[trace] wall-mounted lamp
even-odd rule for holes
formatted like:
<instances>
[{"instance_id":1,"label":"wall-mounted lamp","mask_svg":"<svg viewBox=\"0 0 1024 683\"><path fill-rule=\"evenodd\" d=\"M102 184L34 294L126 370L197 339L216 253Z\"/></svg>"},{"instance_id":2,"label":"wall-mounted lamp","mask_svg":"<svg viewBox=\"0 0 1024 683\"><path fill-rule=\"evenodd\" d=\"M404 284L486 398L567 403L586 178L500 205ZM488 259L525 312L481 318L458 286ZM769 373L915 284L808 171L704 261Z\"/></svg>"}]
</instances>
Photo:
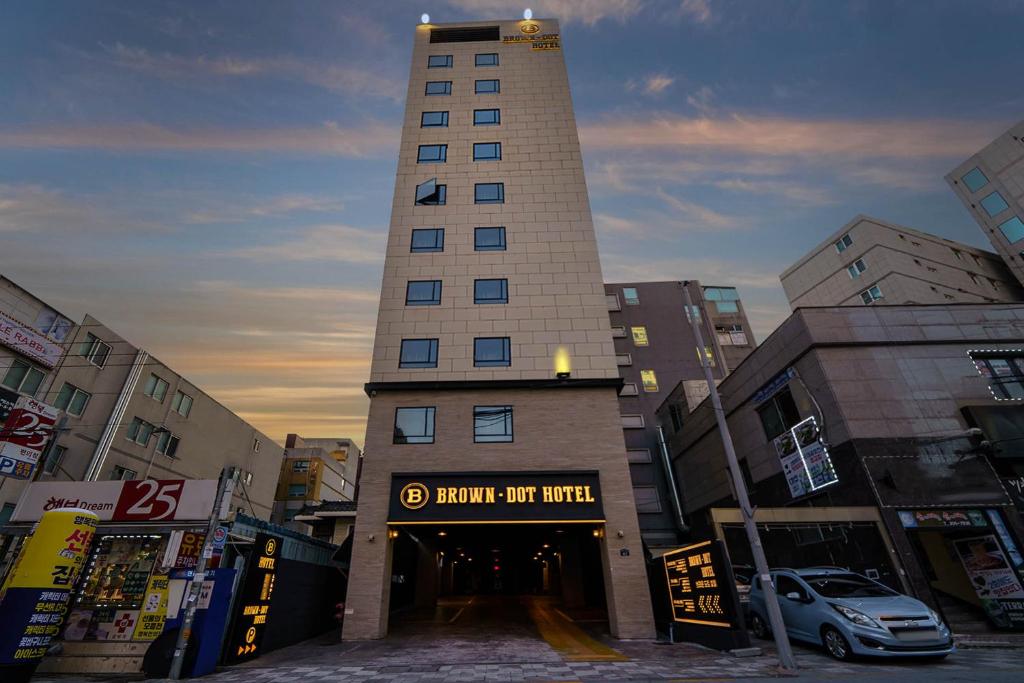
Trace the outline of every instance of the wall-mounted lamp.
<instances>
[{"instance_id":1,"label":"wall-mounted lamp","mask_svg":"<svg viewBox=\"0 0 1024 683\"><path fill-rule=\"evenodd\" d=\"M553 360L555 372L558 379L568 379L571 375L571 361L568 348L561 346L556 349Z\"/></svg>"},{"instance_id":2,"label":"wall-mounted lamp","mask_svg":"<svg viewBox=\"0 0 1024 683\"><path fill-rule=\"evenodd\" d=\"M619 529L616 534L618 538L623 538L625 535L624 531L620 530Z\"/></svg>"},{"instance_id":3,"label":"wall-mounted lamp","mask_svg":"<svg viewBox=\"0 0 1024 683\"><path fill-rule=\"evenodd\" d=\"M373 534L368 534L367 539L370 542L374 542L375 540L375 535Z\"/></svg>"},{"instance_id":4,"label":"wall-mounted lamp","mask_svg":"<svg viewBox=\"0 0 1024 683\"><path fill-rule=\"evenodd\" d=\"M389 529L388 532L388 538L392 540L397 539L399 535L399 531L395 529Z\"/></svg>"},{"instance_id":5,"label":"wall-mounted lamp","mask_svg":"<svg viewBox=\"0 0 1024 683\"><path fill-rule=\"evenodd\" d=\"M443 531L439 531L437 535L440 537L442 537L447 536L447 532L442 530Z\"/></svg>"},{"instance_id":6,"label":"wall-mounted lamp","mask_svg":"<svg viewBox=\"0 0 1024 683\"><path fill-rule=\"evenodd\" d=\"M596 538L604 538L605 534L604 529L602 528L597 528L593 530L593 536Z\"/></svg>"}]
</instances>

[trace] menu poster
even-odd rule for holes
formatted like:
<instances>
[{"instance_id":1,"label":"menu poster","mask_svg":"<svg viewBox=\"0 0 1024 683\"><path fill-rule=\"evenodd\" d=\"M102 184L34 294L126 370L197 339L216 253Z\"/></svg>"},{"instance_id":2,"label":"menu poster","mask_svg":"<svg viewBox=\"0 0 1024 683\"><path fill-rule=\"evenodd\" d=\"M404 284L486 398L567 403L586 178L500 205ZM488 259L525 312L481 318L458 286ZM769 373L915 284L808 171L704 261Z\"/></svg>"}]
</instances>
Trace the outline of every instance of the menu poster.
<instances>
[{"instance_id":1,"label":"menu poster","mask_svg":"<svg viewBox=\"0 0 1024 683\"><path fill-rule=\"evenodd\" d=\"M954 547L973 587L991 621L997 626L1003 628L1024 628L1024 591L1016 572L1008 561L995 536L991 534L954 541Z\"/></svg>"}]
</instances>

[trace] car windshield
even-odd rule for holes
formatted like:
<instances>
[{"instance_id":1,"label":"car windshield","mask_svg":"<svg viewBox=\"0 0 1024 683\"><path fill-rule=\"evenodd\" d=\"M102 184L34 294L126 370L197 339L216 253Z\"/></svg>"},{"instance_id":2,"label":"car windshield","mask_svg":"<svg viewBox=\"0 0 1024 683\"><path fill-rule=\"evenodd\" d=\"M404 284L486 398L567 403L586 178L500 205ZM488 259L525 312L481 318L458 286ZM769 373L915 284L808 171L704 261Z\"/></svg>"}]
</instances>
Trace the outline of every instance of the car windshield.
<instances>
[{"instance_id":1,"label":"car windshield","mask_svg":"<svg viewBox=\"0 0 1024 683\"><path fill-rule=\"evenodd\" d=\"M834 598L877 597L886 597L898 594L893 591L864 577L852 573L846 574L811 575L800 577L810 585L813 590L823 597Z\"/></svg>"}]
</instances>

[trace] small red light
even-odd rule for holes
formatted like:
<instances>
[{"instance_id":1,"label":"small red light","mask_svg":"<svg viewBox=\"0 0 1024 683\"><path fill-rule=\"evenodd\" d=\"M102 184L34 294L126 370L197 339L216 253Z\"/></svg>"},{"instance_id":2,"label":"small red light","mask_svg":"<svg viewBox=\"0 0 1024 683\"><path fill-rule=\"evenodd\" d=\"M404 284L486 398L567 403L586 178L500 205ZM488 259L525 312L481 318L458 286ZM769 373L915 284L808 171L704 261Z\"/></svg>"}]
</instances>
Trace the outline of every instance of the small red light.
<instances>
[{"instance_id":1,"label":"small red light","mask_svg":"<svg viewBox=\"0 0 1024 683\"><path fill-rule=\"evenodd\" d=\"M494 565L493 568L494 571L500 571L500 566L498 565Z\"/></svg>"}]
</instances>

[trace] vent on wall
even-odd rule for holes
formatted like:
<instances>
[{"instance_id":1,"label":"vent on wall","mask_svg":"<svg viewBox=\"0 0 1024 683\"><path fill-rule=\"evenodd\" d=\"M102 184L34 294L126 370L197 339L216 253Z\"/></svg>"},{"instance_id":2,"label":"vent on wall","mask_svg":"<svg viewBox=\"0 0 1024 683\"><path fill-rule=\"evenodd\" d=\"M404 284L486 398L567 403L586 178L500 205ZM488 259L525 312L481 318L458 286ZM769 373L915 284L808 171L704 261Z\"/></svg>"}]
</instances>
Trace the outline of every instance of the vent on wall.
<instances>
[{"instance_id":1,"label":"vent on wall","mask_svg":"<svg viewBox=\"0 0 1024 683\"><path fill-rule=\"evenodd\" d=\"M438 43L468 42L489 41L496 41L500 39L499 26L488 26L486 27L474 27L439 29L432 29L430 35L430 43Z\"/></svg>"}]
</instances>

